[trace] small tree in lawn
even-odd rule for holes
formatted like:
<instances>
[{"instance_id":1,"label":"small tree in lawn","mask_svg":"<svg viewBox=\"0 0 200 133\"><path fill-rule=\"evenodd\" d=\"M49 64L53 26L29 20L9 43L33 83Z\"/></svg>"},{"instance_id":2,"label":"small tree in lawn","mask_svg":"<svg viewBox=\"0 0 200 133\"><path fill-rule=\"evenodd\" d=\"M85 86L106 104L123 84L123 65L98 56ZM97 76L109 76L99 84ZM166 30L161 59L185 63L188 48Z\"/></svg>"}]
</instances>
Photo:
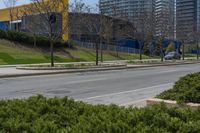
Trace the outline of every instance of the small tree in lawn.
<instances>
[{"instance_id":1,"label":"small tree in lawn","mask_svg":"<svg viewBox=\"0 0 200 133\"><path fill-rule=\"evenodd\" d=\"M171 29L168 16L169 16L169 13L165 10L163 8L162 12L161 10L158 16L157 15L158 19L156 22L156 25L159 25L159 33L157 33L157 35L159 46L161 61L164 61L164 53L165 55L164 51L165 53L164 48L164 43L166 39L171 39L171 30L173 29Z\"/></svg>"},{"instance_id":2,"label":"small tree in lawn","mask_svg":"<svg viewBox=\"0 0 200 133\"><path fill-rule=\"evenodd\" d=\"M101 62L103 62L103 47L102 43L104 40L106 44L109 44L113 37L113 32L114 32L113 30L115 29L113 29L115 21L118 21L114 19L115 18L109 17L105 15L100 12L101 22L101 26L100 37L100 41L101 49L100 47L101 51Z\"/></svg>"},{"instance_id":3,"label":"small tree in lawn","mask_svg":"<svg viewBox=\"0 0 200 133\"><path fill-rule=\"evenodd\" d=\"M89 11L91 7L90 6L85 4L82 0L75 0L69 4L69 13L70 11L69 18L69 33L74 36L74 39L76 39L80 40L82 35L84 32L84 24L83 19L84 21L83 14Z\"/></svg>"},{"instance_id":4,"label":"small tree in lawn","mask_svg":"<svg viewBox=\"0 0 200 133\"><path fill-rule=\"evenodd\" d=\"M98 8L94 8L86 4L81 0L75 0L72 5L70 9L71 13L73 14L70 24L72 24L72 26L78 26L78 29L77 27L73 28L70 25L70 32L75 34L79 37L83 36L81 35L87 36L87 39L90 39L91 42L95 43L96 59L96 65L100 64L99 63L99 47L102 29L101 22L102 24L102 18L99 14L95 14L99 12Z\"/></svg>"},{"instance_id":5,"label":"small tree in lawn","mask_svg":"<svg viewBox=\"0 0 200 133\"><path fill-rule=\"evenodd\" d=\"M195 25L191 33L187 35L189 36L186 38L190 39L187 41L190 41L195 44L196 44L195 48L196 46L195 50L196 48L197 61L199 58L199 44L200 38L199 40L200 36L200 33L196 27Z\"/></svg>"},{"instance_id":6,"label":"small tree in lawn","mask_svg":"<svg viewBox=\"0 0 200 133\"><path fill-rule=\"evenodd\" d=\"M101 23L101 17L98 17L98 15L95 17L96 14L92 15L91 16L92 12L88 11L85 15L84 19L85 25L84 23L87 32L86 35L90 36L93 43L94 41L96 48L96 65L100 64L99 63L99 46L100 42L101 28L102 28L101 25L102 21Z\"/></svg>"},{"instance_id":7,"label":"small tree in lawn","mask_svg":"<svg viewBox=\"0 0 200 133\"><path fill-rule=\"evenodd\" d=\"M145 46L146 44L146 48L147 48L149 44L152 39L153 35L153 29L152 31L153 23L153 19L150 13L145 11L141 12L138 17L138 18L135 22L131 22L130 18L128 17L124 17L127 22L128 26L128 30L127 27L124 31L124 36L133 39L137 39L139 43L139 52L140 58L138 59L142 60L142 54L143 49Z\"/></svg>"},{"instance_id":8,"label":"small tree in lawn","mask_svg":"<svg viewBox=\"0 0 200 133\"><path fill-rule=\"evenodd\" d=\"M185 25L185 30L189 32L184 32L182 31L182 27L178 26L177 29L177 39L181 41L182 45L182 58L184 61L185 57L185 44L188 43L195 42L195 40L199 39L197 38L196 38L198 34L196 31L196 30L195 26L190 24L191 23L186 22L182 23Z\"/></svg>"},{"instance_id":9,"label":"small tree in lawn","mask_svg":"<svg viewBox=\"0 0 200 133\"><path fill-rule=\"evenodd\" d=\"M16 16L15 9L14 8L17 2L17 0L3 0L4 4L9 10L9 14L10 20L9 28L11 31L12 26L11 28L11 23L14 19Z\"/></svg>"},{"instance_id":10,"label":"small tree in lawn","mask_svg":"<svg viewBox=\"0 0 200 133\"><path fill-rule=\"evenodd\" d=\"M137 28L136 29L136 38L139 42L140 54L140 60L142 60L142 53L143 55L142 51L143 51L145 47L147 51L147 48L148 50L149 45L153 38L153 29L154 31L153 26L154 22L152 16L152 14L146 11L144 11L140 13L138 20L136 23Z\"/></svg>"},{"instance_id":11,"label":"small tree in lawn","mask_svg":"<svg viewBox=\"0 0 200 133\"><path fill-rule=\"evenodd\" d=\"M49 1L43 0L31 0L32 3L31 6L27 7L25 11L29 15L30 13L33 17L33 19L39 19L40 25L39 27L38 24L33 21L32 24L36 26L35 28L41 28L39 29L42 33L40 34L45 34L48 38L50 42L50 51L51 63L51 67L54 67L54 42L57 40L61 39L62 36L62 34L64 39L67 36L62 33L66 33L66 30L68 30L67 26L68 28L67 20L63 20L68 18L66 18L66 17L68 9L67 1L63 0L53 0Z\"/></svg>"},{"instance_id":12,"label":"small tree in lawn","mask_svg":"<svg viewBox=\"0 0 200 133\"><path fill-rule=\"evenodd\" d=\"M23 17L21 18L25 20L22 20L26 22L26 28L22 30L26 31L24 32L29 32L32 36L33 34L33 40L34 38L33 45L35 48L37 45L37 36L42 34L43 29L39 28L37 28L35 27L40 27L41 23L40 19L41 21L41 18L40 17L36 17L36 15L30 15L30 13L32 14L36 14L38 13L33 11L35 10L28 8L24 8L23 13ZM27 17L29 21L28 23L26 19L27 19Z\"/></svg>"}]
</instances>

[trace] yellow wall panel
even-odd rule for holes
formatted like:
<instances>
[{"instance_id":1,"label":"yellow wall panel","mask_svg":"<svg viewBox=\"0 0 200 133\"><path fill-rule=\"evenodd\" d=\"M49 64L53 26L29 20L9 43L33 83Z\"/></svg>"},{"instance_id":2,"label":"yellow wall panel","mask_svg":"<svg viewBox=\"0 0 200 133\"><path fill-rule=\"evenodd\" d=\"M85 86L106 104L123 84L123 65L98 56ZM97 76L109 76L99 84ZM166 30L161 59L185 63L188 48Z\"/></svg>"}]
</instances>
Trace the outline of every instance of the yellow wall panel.
<instances>
[{"instance_id":1,"label":"yellow wall panel","mask_svg":"<svg viewBox=\"0 0 200 133\"><path fill-rule=\"evenodd\" d=\"M17 6L11 9L9 8L4 9L0 9L0 21L10 21L10 12L12 12L13 20L16 20L21 19L22 15L23 17L23 12L26 6L27 7L31 5L29 4L25 4L27 5Z\"/></svg>"}]
</instances>

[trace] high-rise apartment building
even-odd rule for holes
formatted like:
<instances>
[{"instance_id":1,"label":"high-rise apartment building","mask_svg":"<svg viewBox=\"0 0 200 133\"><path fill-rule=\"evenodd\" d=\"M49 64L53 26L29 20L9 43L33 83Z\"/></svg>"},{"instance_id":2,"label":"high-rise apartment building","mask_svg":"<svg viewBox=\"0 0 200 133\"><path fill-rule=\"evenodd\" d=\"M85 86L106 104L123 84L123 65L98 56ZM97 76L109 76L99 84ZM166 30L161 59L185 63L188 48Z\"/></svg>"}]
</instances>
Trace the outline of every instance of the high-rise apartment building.
<instances>
[{"instance_id":1,"label":"high-rise apartment building","mask_svg":"<svg viewBox=\"0 0 200 133\"><path fill-rule=\"evenodd\" d=\"M175 27L174 29L175 24L174 26L175 20L175 1L173 0L155 0L155 16L154 14L155 20L155 28L156 36L160 36L170 39L174 39Z\"/></svg>"},{"instance_id":2,"label":"high-rise apartment building","mask_svg":"<svg viewBox=\"0 0 200 133\"><path fill-rule=\"evenodd\" d=\"M108 15L117 17L126 16L129 20L129 21L133 22L137 24L139 20L144 18L141 18L141 14L145 13L146 14L151 17L152 29L155 37L156 36L164 35L168 38L174 38L174 12L175 8L174 1L176 0L100 0L100 9L102 13Z\"/></svg>"},{"instance_id":3,"label":"high-rise apartment building","mask_svg":"<svg viewBox=\"0 0 200 133\"><path fill-rule=\"evenodd\" d=\"M126 16L130 21L134 22L137 21L142 13L146 12L150 15L153 15L154 5L154 0L100 0L100 9L102 13L111 16L119 17Z\"/></svg>"},{"instance_id":4,"label":"high-rise apartment building","mask_svg":"<svg viewBox=\"0 0 200 133\"><path fill-rule=\"evenodd\" d=\"M189 37L191 37L193 33L198 32L200 31L200 0L176 0L176 27L177 39L179 39L183 41L192 41L192 38Z\"/></svg>"}]
</instances>

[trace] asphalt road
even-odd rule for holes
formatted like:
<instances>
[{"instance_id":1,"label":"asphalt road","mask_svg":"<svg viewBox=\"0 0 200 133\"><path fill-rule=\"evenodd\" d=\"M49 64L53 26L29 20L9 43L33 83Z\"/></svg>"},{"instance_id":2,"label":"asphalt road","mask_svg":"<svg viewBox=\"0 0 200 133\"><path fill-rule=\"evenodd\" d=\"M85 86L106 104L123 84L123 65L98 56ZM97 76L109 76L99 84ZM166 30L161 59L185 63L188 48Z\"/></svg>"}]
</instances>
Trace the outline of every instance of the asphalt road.
<instances>
[{"instance_id":1,"label":"asphalt road","mask_svg":"<svg viewBox=\"0 0 200 133\"><path fill-rule=\"evenodd\" d=\"M178 80L182 76L191 73L200 71L200 64L193 64L189 65L167 66L162 67L148 68L142 69L120 70L99 72L95 72L72 74L64 74L44 76L23 77L15 78L0 79L0 99L6 99L21 98L28 97L34 95L41 94L52 97L57 96L61 97L66 96L72 97L77 100L80 100L94 104L110 104L112 103L120 105L138 104L141 105L143 100L154 96L165 90L166 90L172 87L174 82Z\"/></svg>"}]
</instances>

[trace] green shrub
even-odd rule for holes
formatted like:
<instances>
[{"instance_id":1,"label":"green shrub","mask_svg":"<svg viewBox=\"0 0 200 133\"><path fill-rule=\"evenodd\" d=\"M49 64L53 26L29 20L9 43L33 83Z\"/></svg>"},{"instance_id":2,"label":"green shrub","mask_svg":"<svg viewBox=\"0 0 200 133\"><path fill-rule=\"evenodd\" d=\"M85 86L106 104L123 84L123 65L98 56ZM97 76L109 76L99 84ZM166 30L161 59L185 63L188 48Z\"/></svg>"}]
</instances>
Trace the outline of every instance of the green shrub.
<instances>
[{"instance_id":1,"label":"green shrub","mask_svg":"<svg viewBox=\"0 0 200 133\"><path fill-rule=\"evenodd\" d=\"M19 133L23 132L34 133L48 133L46 132L54 133L58 132L59 133L65 132L74 133L127 133L131 132L140 133L162 133L173 132L190 133L188 132L198 133L200 130L200 109L194 110L178 108L168 108L164 105L155 106L147 108L142 109L132 108L125 108L114 105L107 106L103 105L99 105L95 106L75 101L66 97L64 98L54 98L48 99L42 96L38 96L36 97L32 97L26 100L16 100L0 101L0 132Z\"/></svg>"},{"instance_id":2,"label":"green shrub","mask_svg":"<svg viewBox=\"0 0 200 133\"><path fill-rule=\"evenodd\" d=\"M31 45L33 46L34 44L34 36L31 34L26 33L22 32L11 31L7 30L9 31L0 30L0 39L5 39L11 41L17 42L22 44ZM50 42L48 38L44 36L40 36L39 35L35 36L36 38L37 46L40 47L48 47L50 46ZM64 42L60 39L58 39L58 40L54 42L55 47L71 47L69 48L73 47L70 45L70 46L66 43Z\"/></svg>"},{"instance_id":3,"label":"green shrub","mask_svg":"<svg viewBox=\"0 0 200 133\"><path fill-rule=\"evenodd\" d=\"M7 39L7 36L6 31L2 30L0 30L0 39Z\"/></svg>"},{"instance_id":4,"label":"green shrub","mask_svg":"<svg viewBox=\"0 0 200 133\"><path fill-rule=\"evenodd\" d=\"M180 80L176 82L173 88L173 89L166 91L162 93L158 96L156 97L163 99L171 100L175 100L179 102L180 103L186 103L191 102L196 103L200 103L200 72L198 73L190 74L184 77L180 78Z\"/></svg>"}]
</instances>

